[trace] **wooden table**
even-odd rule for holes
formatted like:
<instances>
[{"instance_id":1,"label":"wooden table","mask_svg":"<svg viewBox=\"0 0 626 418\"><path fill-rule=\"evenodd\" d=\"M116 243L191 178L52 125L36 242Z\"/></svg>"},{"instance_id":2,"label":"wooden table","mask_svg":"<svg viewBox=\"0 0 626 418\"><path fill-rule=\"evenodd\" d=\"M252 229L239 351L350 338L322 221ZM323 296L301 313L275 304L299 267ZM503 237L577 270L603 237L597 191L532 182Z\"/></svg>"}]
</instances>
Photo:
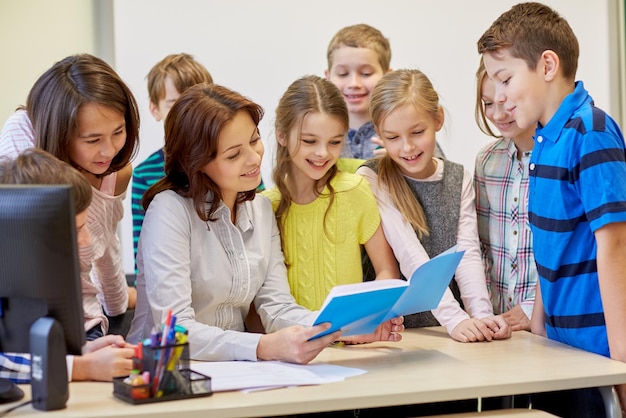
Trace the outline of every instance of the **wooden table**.
<instances>
[{"instance_id":1,"label":"wooden table","mask_svg":"<svg viewBox=\"0 0 626 418\"><path fill-rule=\"evenodd\" d=\"M205 398L157 403L138 406L129 405L113 397L111 383L82 382L70 384L70 398L66 409L46 413L44 418L61 417L165 417L178 416L182 418L207 417L271 416L335 410L357 409L549 391L626 383L626 364L576 349L524 332L515 332L510 340L465 344L453 341L441 327L409 330L403 334L403 341L398 343L381 343L342 347L329 347L322 352L315 361L365 369L367 373L338 383L247 393L234 392L218 393ZM10 417L44 417L28 405L13 412ZM0 410L4 410L12 404L4 404ZM30 393L30 388L26 385L25 392Z\"/></svg>"}]
</instances>

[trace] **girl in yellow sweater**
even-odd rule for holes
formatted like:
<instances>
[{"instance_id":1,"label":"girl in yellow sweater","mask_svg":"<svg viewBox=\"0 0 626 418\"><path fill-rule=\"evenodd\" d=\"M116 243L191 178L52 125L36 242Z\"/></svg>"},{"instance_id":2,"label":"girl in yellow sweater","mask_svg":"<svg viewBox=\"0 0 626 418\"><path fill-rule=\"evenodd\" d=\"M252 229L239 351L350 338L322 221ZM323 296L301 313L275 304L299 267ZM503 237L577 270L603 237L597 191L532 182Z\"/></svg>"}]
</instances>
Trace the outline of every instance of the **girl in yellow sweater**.
<instances>
[{"instance_id":1,"label":"girl in yellow sweater","mask_svg":"<svg viewBox=\"0 0 626 418\"><path fill-rule=\"evenodd\" d=\"M281 235L291 291L299 304L313 310L319 309L331 288L337 285L360 282L364 279L361 264L361 244L372 261L377 279L399 278L398 265L381 227L376 201L367 182L360 175L339 171L336 165L348 127L348 112L342 95L331 82L316 76L306 76L292 83L282 97L277 108L275 125L277 142L276 162L273 174L274 188L263 193L271 199Z\"/></svg>"}]
</instances>

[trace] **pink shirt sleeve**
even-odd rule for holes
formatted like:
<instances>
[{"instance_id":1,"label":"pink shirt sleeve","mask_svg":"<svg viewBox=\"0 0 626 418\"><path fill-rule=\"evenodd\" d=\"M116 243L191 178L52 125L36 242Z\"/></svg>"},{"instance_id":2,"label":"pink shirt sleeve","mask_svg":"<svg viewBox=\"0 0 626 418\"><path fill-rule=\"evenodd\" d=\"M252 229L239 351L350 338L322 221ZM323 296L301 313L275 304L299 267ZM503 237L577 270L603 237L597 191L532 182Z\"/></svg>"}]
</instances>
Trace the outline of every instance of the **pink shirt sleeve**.
<instances>
[{"instance_id":1,"label":"pink shirt sleeve","mask_svg":"<svg viewBox=\"0 0 626 418\"><path fill-rule=\"evenodd\" d=\"M478 243L475 209L471 176L466 170L464 174L458 236L459 249L467 250L456 272L456 279L461 291L463 301L472 317L480 318L493 315L486 287ZM412 227L404 218L392 201L387 188L379 186L377 174L372 170L366 167L360 167L357 172L367 179L376 198L381 216L383 228L386 237L400 265L400 269L405 277L410 277L415 270L430 258L427 254ZM436 319L451 333L458 324L470 316L460 306L448 288L445 293L438 307L432 312Z\"/></svg>"},{"instance_id":2,"label":"pink shirt sleeve","mask_svg":"<svg viewBox=\"0 0 626 418\"><path fill-rule=\"evenodd\" d=\"M0 156L5 156L13 159L26 149L34 147L34 134L31 122L25 110L18 110L10 116L4 125L0 133Z\"/></svg>"},{"instance_id":3,"label":"pink shirt sleeve","mask_svg":"<svg viewBox=\"0 0 626 418\"><path fill-rule=\"evenodd\" d=\"M471 317L477 318L493 317L493 309L489 297L486 284L478 234L477 218L475 206L475 195L473 187L473 180L471 174L465 169L463 180L460 214L457 236L457 243L460 249L466 251L464 256L456 272L455 278L459 287L464 305Z\"/></svg>"}]
</instances>

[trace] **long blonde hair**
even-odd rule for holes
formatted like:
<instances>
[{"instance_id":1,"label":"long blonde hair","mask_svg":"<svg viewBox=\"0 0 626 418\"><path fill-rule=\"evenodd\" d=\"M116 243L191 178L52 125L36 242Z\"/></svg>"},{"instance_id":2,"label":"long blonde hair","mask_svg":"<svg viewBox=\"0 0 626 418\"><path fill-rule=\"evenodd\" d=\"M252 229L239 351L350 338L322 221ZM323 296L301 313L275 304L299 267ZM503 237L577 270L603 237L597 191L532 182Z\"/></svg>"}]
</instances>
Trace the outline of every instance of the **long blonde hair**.
<instances>
[{"instance_id":1,"label":"long blonde hair","mask_svg":"<svg viewBox=\"0 0 626 418\"><path fill-rule=\"evenodd\" d=\"M323 78L317 76L309 75L298 79L291 84L281 98L276 110L275 130L277 138L282 135L287 139L292 129L297 126L299 135L304 118L307 114L315 112L323 113L339 120L347 133L349 125L349 117L346 104L341 94L335 85ZM273 180L281 196L278 206L275 213L282 240L284 236L284 222L292 202L292 197L286 182L291 165L292 158L289 152L286 140L283 145L277 139L276 163L273 172ZM335 191L330 183L338 171L337 166L333 165L324 177L316 181L315 190L322 190L321 184L328 187L330 203L324 215L324 229L326 224L326 219L335 198Z\"/></svg>"},{"instance_id":2,"label":"long blonde hair","mask_svg":"<svg viewBox=\"0 0 626 418\"><path fill-rule=\"evenodd\" d=\"M496 138L500 138L501 136L494 133L489 124L486 116L485 105L482 99L482 90L484 81L487 77L487 73L484 64L483 57L481 56L478 68L476 72L476 92L475 115L476 122L480 130L487 135Z\"/></svg>"},{"instance_id":3,"label":"long blonde hair","mask_svg":"<svg viewBox=\"0 0 626 418\"><path fill-rule=\"evenodd\" d=\"M418 109L424 110L437 120L441 119L441 109L438 95L429 79L421 71L413 69L404 69L387 73L377 84L372 93L370 104L370 110L372 121L379 136L381 131L381 126L386 117L394 110L405 105L411 105ZM420 239L429 232L424 210L405 180L398 166L388 154L379 160L378 173L378 180L379 184L387 187L393 202L407 222L411 224Z\"/></svg>"}]
</instances>

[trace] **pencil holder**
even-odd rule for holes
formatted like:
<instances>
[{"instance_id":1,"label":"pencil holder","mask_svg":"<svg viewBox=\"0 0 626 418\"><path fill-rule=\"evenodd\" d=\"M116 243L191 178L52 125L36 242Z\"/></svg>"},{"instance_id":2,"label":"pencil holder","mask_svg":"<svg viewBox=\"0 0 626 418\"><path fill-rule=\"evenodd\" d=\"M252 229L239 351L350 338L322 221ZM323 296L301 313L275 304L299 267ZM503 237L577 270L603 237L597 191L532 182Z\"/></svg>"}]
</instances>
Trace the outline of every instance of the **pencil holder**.
<instances>
[{"instance_id":1,"label":"pencil holder","mask_svg":"<svg viewBox=\"0 0 626 418\"><path fill-rule=\"evenodd\" d=\"M133 404L147 403L206 396L211 395L211 377L189 370L189 352L188 343L156 347L144 346L139 355L133 358L133 365L134 369L130 376L114 378L114 396Z\"/></svg>"}]
</instances>

